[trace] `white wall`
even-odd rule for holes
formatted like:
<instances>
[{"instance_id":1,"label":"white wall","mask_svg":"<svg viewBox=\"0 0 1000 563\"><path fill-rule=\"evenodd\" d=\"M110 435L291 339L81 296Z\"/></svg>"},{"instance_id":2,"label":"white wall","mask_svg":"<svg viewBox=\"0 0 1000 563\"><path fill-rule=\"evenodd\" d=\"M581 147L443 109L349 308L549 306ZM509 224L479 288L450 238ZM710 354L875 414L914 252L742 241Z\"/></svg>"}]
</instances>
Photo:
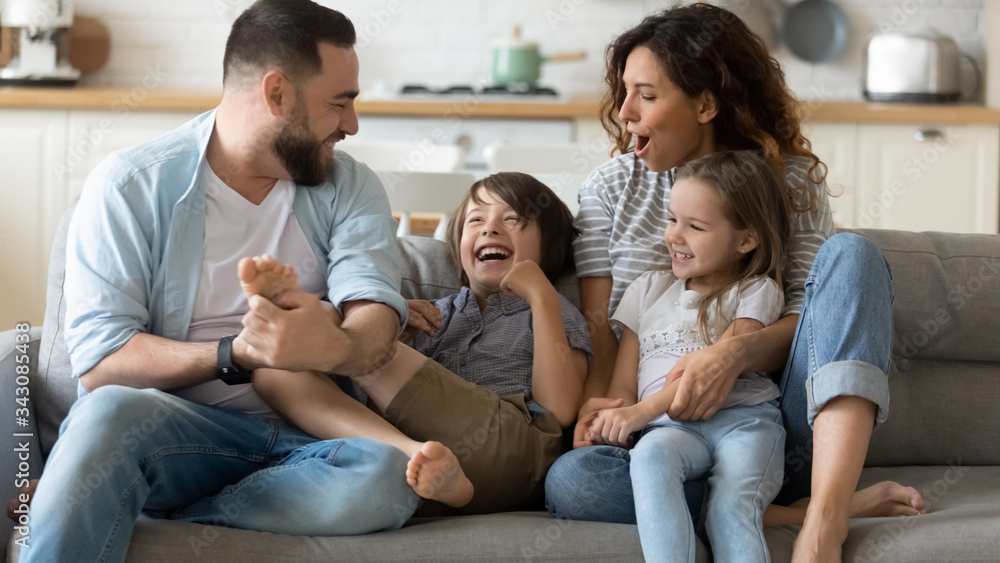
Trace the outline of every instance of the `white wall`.
<instances>
[{"instance_id":1,"label":"white wall","mask_svg":"<svg viewBox=\"0 0 1000 563\"><path fill-rule=\"evenodd\" d=\"M491 39L508 36L514 25L521 24L525 38L538 41L544 53L586 49L588 61L553 64L544 67L542 81L570 94L601 90L603 49L610 39L651 11L674 4L671 0L322 0L322 4L344 11L355 23L361 35L362 89L371 89L379 80L393 90L407 81L440 85L488 81ZM165 73L164 87L219 89L221 84L221 61L229 25L251 0L76 0L77 14L101 18L111 30L113 45L110 63L95 75L85 78L84 85L130 87L140 83L149 72ZM962 49L983 61L983 0L834 0L847 12L852 28L851 43L842 57L830 64L812 65L795 59L779 42L774 42L774 52L785 68L790 86L804 99L841 100L860 99L860 80L863 48L867 36L880 29L918 29L927 25L955 38ZM714 0L750 17L763 35L775 35L774 26L785 0Z\"/></svg>"}]
</instances>

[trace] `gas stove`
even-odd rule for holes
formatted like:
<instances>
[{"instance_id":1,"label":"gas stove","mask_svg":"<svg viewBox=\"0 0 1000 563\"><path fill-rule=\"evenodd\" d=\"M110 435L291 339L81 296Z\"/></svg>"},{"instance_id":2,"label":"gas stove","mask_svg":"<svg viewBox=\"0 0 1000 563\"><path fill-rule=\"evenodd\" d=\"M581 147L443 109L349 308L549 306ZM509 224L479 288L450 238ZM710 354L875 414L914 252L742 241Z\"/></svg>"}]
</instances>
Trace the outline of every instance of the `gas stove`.
<instances>
[{"instance_id":1,"label":"gas stove","mask_svg":"<svg viewBox=\"0 0 1000 563\"><path fill-rule=\"evenodd\" d=\"M541 86L532 85L521 88L515 88L504 85L488 85L477 87L470 85L455 85L437 89L419 84L405 84L400 91L401 95L451 96L472 95L495 96L507 96L524 97L539 96L556 98L559 94L554 89Z\"/></svg>"},{"instance_id":2,"label":"gas stove","mask_svg":"<svg viewBox=\"0 0 1000 563\"><path fill-rule=\"evenodd\" d=\"M502 85L483 85L475 86L467 84L462 84L436 88L421 84L405 84L399 91L395 99L415 101L443 101L451 99L465 99L474 98L481 102L508 102L553 103L566 102L565 98L552 88L540 86L509 87Z\"/></svg>"}]
</instances>

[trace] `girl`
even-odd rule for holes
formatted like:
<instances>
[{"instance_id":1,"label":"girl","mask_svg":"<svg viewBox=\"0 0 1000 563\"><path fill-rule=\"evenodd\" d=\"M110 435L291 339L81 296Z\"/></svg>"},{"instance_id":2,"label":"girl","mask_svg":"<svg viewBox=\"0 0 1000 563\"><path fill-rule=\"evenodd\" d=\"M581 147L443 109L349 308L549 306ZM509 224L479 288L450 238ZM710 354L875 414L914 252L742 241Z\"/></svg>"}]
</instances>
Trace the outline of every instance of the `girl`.
<instances>
[{"instance_id":1,"label":"girl","mask_svg":"<svg viewBox=\"0 0 1000 563\"><path fill-rule=\"evenodd\" d=\"M408 481L421 496L458 508L461 515L533 508L542 505L544 476L561 451L562 430L573 423L581 397L590 351L588 333L583 317L551 284L572 266L572 240L576 233L569 211L549 188L527 174L499 173L474 183L448 225L448 246L455 265L464 273L462 291L432 303L412 301L408 336L419 330L412 347L400 345L386 352L387 361L374 359L372 372L354 379L400 436L375 437L401 443L412 456L406 472ZM254 388L273 408L316 438L332 437L337 431L338 415L332 404L341 405L343 395L323 373L297 377L272 370L256 370ZM295 290L280 263L257 259L255 272L277 272L282 290ZM422 513L454 513L437 504L425 504ZM253 283L254 276L241 276L245 283Z\"/></svg>"},{"instance_id":2,"label":"girl","mask_svg":"<svg viewBox=\"0 0 1000 563\"><path fill-rule=\"evenodd\" d=\"M872 429L888 415L888 370L892 341L891 278L884 258L872 242L853 234L834 235L822 165L802 133L795 100L786 87L781 69L761 41L732 13L704 2L676 7L650 16L612 42L607 51L606 90L601 117L620 155L595 170L580 190L579 237L574 244L583 312L593 325L594 366L586 382L585 399L578 418L586 422L598 408L615 405L605 398L619 342L609 324L626 287L641 274L671 260L660 236L667 224L666 204L670 199L675 167L723 149L756 149L785 182L792 232L783 277L786 300L781 319L761 330L721 339L680 359L666 379L681 381L668 411L674 420L703 420L720 408L740 374L749 371L781 372L781 407L786 433L787 480L778 501L786 503L812 494L794 550L796 560L838 560L851 515L919 514L924 502L914 489L887 482L853 496ZM569 452L554 465L546 481L549 510L559 517L634 523L633 503L588 503L597 491L625 499L632 498L628 451L606 446ZM576 437L576 445L584 444L585 423ZM774 524L792 523L785 519L771 519ZM813 434L831 438L813 441Z\"/></svg>"},{"instance_id":3,"label":"girl","mask_svg":"<svg viewBox=\"0 0 1000 563\"><path fill-rule=\"evenodd\" d=\"M780 180L761 157L749 151L717 152L677 169L664 239L673 259L670 269L647 271L627 288L612 320L622 326L622 337L609 397L623 400L626 406L601 411L591 426L591 440L624 447L632 433L646 428L632 453L631 474L640 539L644 555L650 561L695 561L695 532L684 501L683 481L709 475L707 528L716 561L770 561L763 533L762 514L781 486L784 433L777 404L778 388L765 374L743 373L718 412L705 421L673 421L666 413L678 389L679 379L664 386L666 375L681 356L719 340L759 330L779 319L783 302L780 285L768 276L780 276L789 229Z\"/></svg>"}]
</instances>

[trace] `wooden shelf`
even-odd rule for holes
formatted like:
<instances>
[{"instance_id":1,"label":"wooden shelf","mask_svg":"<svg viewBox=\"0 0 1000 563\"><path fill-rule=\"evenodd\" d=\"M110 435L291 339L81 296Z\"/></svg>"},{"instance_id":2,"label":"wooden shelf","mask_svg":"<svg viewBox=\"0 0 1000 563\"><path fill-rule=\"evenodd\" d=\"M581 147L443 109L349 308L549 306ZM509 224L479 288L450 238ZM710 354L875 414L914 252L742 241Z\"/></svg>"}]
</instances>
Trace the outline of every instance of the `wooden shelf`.
<instances>
[{"instance_id":1,"label":"wooden shelf","mask_svg":"<svg viewBox=\"0 0 1000 563\"><path fill-rule=\"evenodd\" d=\"M201 112L217 107L222 93L207 91L167 90L72 88L30 88L4 87L0 90L0 108L63 109L117 111L121 109L148 112ZM567 102L527 102L499 101L480 96L459 97L449 101L373 100L357 100L356 107L359 115L378 117L412 117L450 119L528 119L553 120L598 119L599 94L570 97ZM799 107L804 121L858 123L967 125L1000 125L1000 110L968 105L935 105L846 102L804 102Z\"/></svg>"}]
</instances>

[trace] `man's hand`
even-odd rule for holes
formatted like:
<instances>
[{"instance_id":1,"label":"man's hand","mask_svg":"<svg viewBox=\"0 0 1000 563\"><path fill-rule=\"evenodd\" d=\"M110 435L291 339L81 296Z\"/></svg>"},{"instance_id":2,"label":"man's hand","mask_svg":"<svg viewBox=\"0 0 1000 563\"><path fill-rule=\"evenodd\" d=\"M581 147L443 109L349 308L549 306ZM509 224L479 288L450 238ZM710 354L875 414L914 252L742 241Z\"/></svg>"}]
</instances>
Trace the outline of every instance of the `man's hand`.
<instances>
[{"instance_id":1,"label":"man's hand","mask_svg":"<svg viewBox=\"0 0 1000 563\"><path fill-rule=\"evenodd\" d=\"M22 504L29 505L33 497L39 481L38 479L33 479L20 489L14 498L7 504L7 516L16 523L18 523L18 514L14 512L19 509ZM28 499L26 502L22 502L21 499L22 495L27 495Z\"/></svg>"},{"instance_id":2,"label":"man's hand","mask_svg":"<svg viewBox=\"0 0 1000 563\"><path fill-rule=\"evenodd\" d=\"M347 335L335 323L330 313L316 296L305 292L291 291L282 294L272 302L258 295L249 297L250 310L242 319L244 329L234 342L235 361L249 371L263 366L292 371L315 371L330 372L342 363L351 352Z\"/></svg>"},{"instance_id":3,"label":"man's hand","mask_svg":"<svg viewBox=\"0 0 1000 563\"><path fill-rule=\"evenodd\" d=\"M631 435L635 432L641 430L647 426L654 417L640 403L629 407L614 408L602 410L591 426L592 435L600 435L607 444L622 447L628 447L632 445Z\"/></svg>"},{"instance_id":4,"label":"man's hand","mask_svg":"<svg viewBox=\"0 0 1000 563\"><path fill-rule=\"evenodd\" d=\"M523 260L513 265L501 282L500 287L503 292L508 295L520 297L526 301L532 306L556 292L554 288L545 276L538 264L531 260Z\"/></svg>"},{"instance_id":5,"label":"man's hand","mask_svg":"<svg viewBox=\"0 0 1000 563\"><path fill-rule=\"evenodd\" d=\"M679 388L667 412L672 420L695 420L708 419L718 411L729 394L742 370L737 357L730 352L724 340L690 353L680 358L665 378L665 386L680 377Z\"/></svg>"},{"instance_id":6,"label":"man's hand","mask_svg":"<svg viewBox=\"0 0 1000 563\"><path fill-rule=\"evenodd\" d=\"M432 337L436 334L437 330L441 328L441 310L426 300L407 300L409 312L407 324L404 330L400 336L398 341L406 343L410 342L416 337L419 332L424 332Z\"/></svg>"},{"instance_id":7,"label":"man's hand","mask_svg":"<svg viewBox=\"0 0 1000 563\"><path fill-rule=\"evenodd\" d=\"M603 441L594 440L598 437L590 435L591 424L603 409L616 408L621 407L625 402L621 399L613 399L597 397L587 400L578 412L578 420L574 429L573 448L576 449L589 446L598 445L602 445Z\"/></svg>"}]
</instances>

